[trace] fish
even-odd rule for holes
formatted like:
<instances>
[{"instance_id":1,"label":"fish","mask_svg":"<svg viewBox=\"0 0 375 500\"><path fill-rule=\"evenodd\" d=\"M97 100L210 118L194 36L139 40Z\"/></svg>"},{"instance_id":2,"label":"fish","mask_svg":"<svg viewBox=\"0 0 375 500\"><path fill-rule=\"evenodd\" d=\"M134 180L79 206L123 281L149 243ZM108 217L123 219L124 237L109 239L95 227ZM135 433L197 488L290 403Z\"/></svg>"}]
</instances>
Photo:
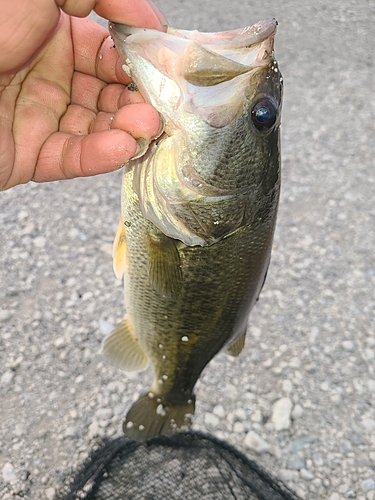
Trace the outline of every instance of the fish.
<instances>
[{"instance_id":1,"label":"fish","mask_svg":"<svg viewBox=\"0 0 375 500\"><path fill-rule=\"evenodd\" d=\"M121 217L113 248L113 263L116 276L124 279L126 313L123 319L103 341L102 353L115 367L128 371L142 370L151 365L154 377L152 385L130 408L123 424L124 433L132 439L143 441L162 434L170 434L191 428L195 408L194 386L203 370L213 357L222 350L237 357L244 347L249 315L260 294L269 266L280 191L280 128L283 82L274 53L274 40L277 24L276 19L268 19L246 28L226 32L208 33L168 28L167 33L109 22L109 30L124 63L123 67L147 101L157 109L163 118L163 130L158 137L141 145L139 155L124 166L121 197Z\"/></svg>"}]
</instances>

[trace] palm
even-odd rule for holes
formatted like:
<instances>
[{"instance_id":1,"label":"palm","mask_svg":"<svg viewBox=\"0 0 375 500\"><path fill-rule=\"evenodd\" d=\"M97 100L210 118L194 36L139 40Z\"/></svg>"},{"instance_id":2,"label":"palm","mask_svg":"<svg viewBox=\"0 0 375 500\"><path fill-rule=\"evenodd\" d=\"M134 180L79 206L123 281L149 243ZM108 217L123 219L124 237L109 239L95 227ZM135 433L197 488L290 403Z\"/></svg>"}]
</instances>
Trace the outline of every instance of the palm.
<instances>
[{"instance_id":1,"label":"palm","mask_svg":"<svg viewBox=\"0 0 375 500\"><path fill-rule=\"evenodd\" d=\"M117 53L112 47L107 31L88 19L71 18L62 14L59 29L32 62L17 72L17 62L12 72L11 61L0 60L0 67L8 67L8 74L0 75L0 187L5 188L32 180L45 181L98 173L117 168L137 152L137 144L134 138L123 130L130 132L137 138L137 131L127 130L114 115L124 101L125 84L129 81L121 69ZM151 136L156 134L159 126L159 117L148 104L138 104L146 108L142 114L147 117L139 126L138 137L143 134ZM141 102L142 98L135 92L129 102ZM12 43L22 43L16 40Z\"/></svg>"}]
</instances>

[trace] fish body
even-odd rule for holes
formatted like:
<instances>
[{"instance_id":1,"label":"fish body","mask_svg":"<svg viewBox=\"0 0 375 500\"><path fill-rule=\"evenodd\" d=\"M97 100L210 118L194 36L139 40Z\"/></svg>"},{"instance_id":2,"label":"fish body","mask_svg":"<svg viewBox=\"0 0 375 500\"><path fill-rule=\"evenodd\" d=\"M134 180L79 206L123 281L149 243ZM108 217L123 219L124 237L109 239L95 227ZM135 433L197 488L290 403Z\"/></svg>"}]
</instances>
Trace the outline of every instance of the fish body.
<instances>
[{"instance_id":1,"label":"fish body","mask_svg":"<svg viewBox=\"0 0 375 500\"><path fill-rule=\"evenodd\" d=\"M268 20L242 30L212 34L168 29L167 33L110 24L111 34L131 76L147 100L162 114L165 124L163 134L150 145L146 153L126 165L122 185L122 215L114 246L114 268L118 277L124 274L126 317L103 342L103 352L115 365L126 370L140 370L151 364L154 374L153 386L130 409L124 423L124 432L131 437L140 440L190 427L195 405L194 387L204 367L223 347L232 355L238 355L244 344L249 314L259 296L268 268L276 219L280 185L279 129L282 94L282 81L273 52L273 40L276 28L275 20Z\"/></svg>"}]
</instances>

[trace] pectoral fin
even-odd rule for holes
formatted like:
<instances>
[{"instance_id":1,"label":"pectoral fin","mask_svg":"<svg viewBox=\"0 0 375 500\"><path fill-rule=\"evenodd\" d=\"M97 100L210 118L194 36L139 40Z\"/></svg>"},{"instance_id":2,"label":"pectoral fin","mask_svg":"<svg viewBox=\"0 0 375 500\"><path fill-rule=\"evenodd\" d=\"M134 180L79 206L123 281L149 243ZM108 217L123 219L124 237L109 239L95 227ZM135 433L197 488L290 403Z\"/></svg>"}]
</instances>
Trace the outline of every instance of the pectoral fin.
<instances>
[{"instance_id":1,"label":"pectoral fin","mask_svg":"<svg viewBox=\"0 0 375 500\"><path fill-rule=\"evenodd\" d=\"M124 229L124 225L122 219L120 219L115 239L113 245L112 258L113 256L113 268L117 279L121 280L125 270L126 266L126 237Z\"/></svg>"},{"instance_id":2,"label":"pectoral fin","mask_svg":"<svg viewBox=\"0 0 375 500\"><path fill-rule=\"evenodd\" d=\"M166 297L171 297L180 291L182 284L182 276L179 253L173 239L162 235L148 235L148 248L149 264L148 269L150 281L154 289L162 295Z\"/></svg>"},{"instance_id":3,"label":"pectoral fin","mask_svg":"<svg viewBox=\"0 0 375 500\"><path fill-rule=\"evenodd\" d=\"M246 332L246 330L244 333L237 337L234 341L229 344L228 345L225 350L227 354L228 354L235 357L239 355L241 352L245 344Z\"/></svg>"},{"instance_id":4,"label":"pectoral fin","mask_svg":"<svg viewBox=\"0 0 375 500\"><path fill-rule=\"evenodd\" d=\"M129 316L126 315L124 318L110 334L103 340L100 352L116 367L128 371L136 371L144 369L149 365L149 359L139 342L132 332L132 329L129 320Z\"/></svg>"}]
</instances>

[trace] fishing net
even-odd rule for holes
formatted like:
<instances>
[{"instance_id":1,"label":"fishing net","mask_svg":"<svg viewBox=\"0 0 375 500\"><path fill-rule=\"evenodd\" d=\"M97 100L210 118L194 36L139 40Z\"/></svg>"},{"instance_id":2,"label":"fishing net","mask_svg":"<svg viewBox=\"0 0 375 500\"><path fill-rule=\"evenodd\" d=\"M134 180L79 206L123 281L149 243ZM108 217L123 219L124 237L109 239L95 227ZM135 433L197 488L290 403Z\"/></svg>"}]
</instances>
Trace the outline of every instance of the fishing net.
<instances>
[{"instance_id":1,"label":"fishing net","mask_svg":"<svg viewBox=\"0 0 375 500\"><path fill-rule=\"evenodd\" d=\"M181 500L298 500L297 496L280 481L274 478L255 462L247 458L232 447L210 436L190 432L178 434L168 437L161 436L144 443L132 441L124 437L107 442L92 454L75 479L65 500Z\"/></svg>"}]
</instances>

